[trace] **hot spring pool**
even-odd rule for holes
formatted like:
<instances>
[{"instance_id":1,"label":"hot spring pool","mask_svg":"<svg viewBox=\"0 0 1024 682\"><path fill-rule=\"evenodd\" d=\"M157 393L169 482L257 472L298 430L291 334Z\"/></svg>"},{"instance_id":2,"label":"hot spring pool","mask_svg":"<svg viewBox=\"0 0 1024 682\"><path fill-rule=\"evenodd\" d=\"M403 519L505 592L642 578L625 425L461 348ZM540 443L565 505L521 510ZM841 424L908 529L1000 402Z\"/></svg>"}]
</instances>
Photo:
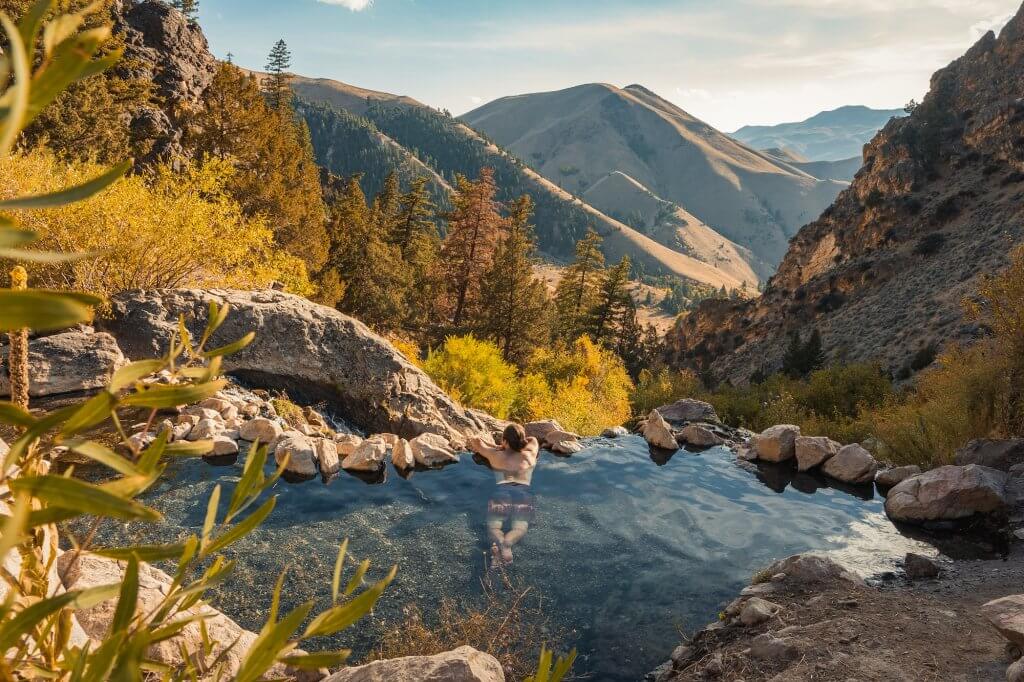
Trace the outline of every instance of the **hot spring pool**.
<instances>
[{"instance_id":1,"label":"hot spring pool","mask_svg":"<svg viewBox=\"0 0 1024 682\"><path fill-rule=\"evenodd\" d=\"M685 632L704 626L748 582L752 573L775 559L806 550L825 551L864 574L885 570L908 550L935 553L929 547L900 535L884 515L881 501L830 488L822 480L772 467L761 470L737 460L729 450L717 448L698 454L682 451L656 462L641 437L631 436L615 440L594 439L585 451L568 459L543 453L533 479L537 518L518 547L509 577L543 597L552 632L571 633L572 641L556 641L561 648L577 647L580 654L575 670L597 680L637 680L666 658ZM461 462L441 470L418 472L405 481L389 469L385 482L373 486L345 473L325 487L320 481L291 485L279 480L273 492L280 496L275 512L261 529L235 547L236 574L212 601L244 626L257 630L263 622L274 579L287 563L291 568L285 590L293 603L313 597L326 602L338 543L348 536L351 556L373 560L370 579L380 576L395 562L400 572L371 617L333 645L354 647L356 662L402 614L403 605L417 603L428 621L443 596L469 603L479 600L487 546L484 516L495 478L488 469L464 455ZM145 500L166 514L168 523L159 529L111 528L103 540L167 541L200 530L209 493L218 482L229 490L241 472L241 464L215 468L200 460L180 460Z\"/></svg>"}]
</instances>

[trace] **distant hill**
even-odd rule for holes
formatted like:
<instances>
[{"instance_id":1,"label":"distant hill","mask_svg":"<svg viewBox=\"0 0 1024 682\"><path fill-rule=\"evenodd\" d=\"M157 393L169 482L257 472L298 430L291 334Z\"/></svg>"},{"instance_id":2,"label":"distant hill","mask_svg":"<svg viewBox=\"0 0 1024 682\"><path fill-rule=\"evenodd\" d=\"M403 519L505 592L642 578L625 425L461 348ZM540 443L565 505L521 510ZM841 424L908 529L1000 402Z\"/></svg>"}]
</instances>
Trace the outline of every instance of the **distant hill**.
<instances>
[{"instance_id":1,"label":"distant hill","mask_svg":"<svg viewBox=\"0 0 1024 682\"><path fill-rule=\"evenodd\" d=\"M819 113L801 122L792 122L769 126L745 126L732 133L732 137L756 149L781 148L812 161L840 161L854 158L861 159L863 146L892 118L906 116L902 109L879 110L857 105Z\"/></svg>"},{"instance_id":2,"label":"distant hill","mask_svg":"<svg viewBox=\"0 0 1024 682\"><path fill-rule=\"evenodd\" d=\"M762 150L764 154L782 163L788 164L805 173L822 180L837 180L847 182L852 181L856 173L862 167L862 159L860 155L846 159L835 161L810 161L788 149L770 148Z\"/></svg>"},{"instance_id":3,"label":"distant hill","mask_svg":"<svg viewBox=\"0 0 1024 682\"><path fill-rule=\"evenodd\" d=\"M1024 101L1024 7L997 36L989 31L959 59L932 75L930 92L911 115L890 120L865 148L865 166L830 208L795 235L785 258L757 301L706 301L679 322L668 338L674 364L695 366L715 378L738 384L780 368L791 333L807 339L813 329L819 331L829 362L876 361L901 378L929 363L920 361L952 343L969 342L987 332L964 316L962 301L978 292L979 278L1002 270L1014 245L1024 242Z\"/></svg>"},{"instance_id":4,"label":"distant hill","mask_svg":"<svg viewBox=\"0 0 1024 682\"><path fill-rule=\"evenodd\" d=\"M540 249L555 261L571 259L576 244L590 225L603 236L605 255L611 261L628 254L640 270L651 275L672 275L718 288L741 289L745 279L751 288L754 282L662 244L602 212L528 168L517 159L458 120L409 98L366 90L330 80L295 77L293 87L299 100L306 103L300 110L310 123L312 143L322 164L331 165L329 152L350 144L345 138L354 130L351 120L341 119L334 125L324 119L325 107L346 110L352 117L364 120L388 141L398 145L446 182L452 182L457 173L476 178L481 168L494 167L500 201L508 201L527 192L535 202L535 225ZM334 154L334 168L341 168L340 154ZM354 132L365 139L365 129Z\"/></svg>"},{"instance_id":5,"label":"distant hill","mask_svg":"<svg viewBox=\"0 0 1024 682\"><path fill-rule=\"evenodd\" d=\"M585 194L596 182L617 171L633 179L661 199L677 205L728 240L748 249L754 258L774 267L784 254L790 237L804 224L816 218L847 183L819 179L739 143L638 84L621 89L608 84L587 84L559 91L504 97L460 117L469 125L487 135L556 184L575 193Z\"/></svg>"}]
</instances>

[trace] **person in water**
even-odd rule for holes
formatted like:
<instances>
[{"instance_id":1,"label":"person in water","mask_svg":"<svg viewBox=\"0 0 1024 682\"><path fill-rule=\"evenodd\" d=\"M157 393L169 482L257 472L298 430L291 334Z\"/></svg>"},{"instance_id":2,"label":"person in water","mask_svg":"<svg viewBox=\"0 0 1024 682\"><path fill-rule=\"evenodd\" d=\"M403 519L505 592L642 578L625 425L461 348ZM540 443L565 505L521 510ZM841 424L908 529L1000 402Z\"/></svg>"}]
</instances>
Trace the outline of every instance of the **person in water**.
<instances>
[{"instance_id":1,"label":"person in water","mask_svg":"<svg viewBox=\"0 0 1024 682\"><path fill-rule=\"evenodd\" d=\"M470 449L487 461L495 474L497 484L495 492L488 504L487 519L488 534L492 544L492 563L496 566L508 565L513 561L512 547L525 536L534 513L534 500L530 490L533 472L537 463L539 444L536 438L528 437L522 425L512 423L504 430L501 445L496 448L488 445L481 438L472 438L469 442Z\"/></svg>"}]
</instances>

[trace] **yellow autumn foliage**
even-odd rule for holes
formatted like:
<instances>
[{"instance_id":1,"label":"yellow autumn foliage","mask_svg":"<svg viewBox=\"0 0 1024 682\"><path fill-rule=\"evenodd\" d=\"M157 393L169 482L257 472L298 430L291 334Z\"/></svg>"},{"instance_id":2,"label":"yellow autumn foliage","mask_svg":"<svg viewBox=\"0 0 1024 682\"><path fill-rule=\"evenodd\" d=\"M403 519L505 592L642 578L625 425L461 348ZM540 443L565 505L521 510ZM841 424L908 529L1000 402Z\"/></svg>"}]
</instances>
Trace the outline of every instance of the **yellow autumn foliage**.
<instances>
[{"instance_id":1,"label":"yellow autumn foliage","mask_svg":"<svg viewBox=\"0 0 1024 682\"><path fill-rule=\"evenodd\" d=\"M98 195L60 208L14 212L18 221L39 236L31 247L46 251L95 253L98 257L32 267L33 286L46 288L86 290L107 296L125 290L141 288L198 287L264 288L276 279L294 293L309 295L315 293L302 261L278 248L269 225L260 218L246 218L225 189L233 171L227 163L212 161L177 174L164 166L148 176L134 175L123 179ZM4 198L50 192L87 181L104 170L98 163L62 161L46 149L36 149L0 160L0 195Z\"/></svg>"}]
</instances>

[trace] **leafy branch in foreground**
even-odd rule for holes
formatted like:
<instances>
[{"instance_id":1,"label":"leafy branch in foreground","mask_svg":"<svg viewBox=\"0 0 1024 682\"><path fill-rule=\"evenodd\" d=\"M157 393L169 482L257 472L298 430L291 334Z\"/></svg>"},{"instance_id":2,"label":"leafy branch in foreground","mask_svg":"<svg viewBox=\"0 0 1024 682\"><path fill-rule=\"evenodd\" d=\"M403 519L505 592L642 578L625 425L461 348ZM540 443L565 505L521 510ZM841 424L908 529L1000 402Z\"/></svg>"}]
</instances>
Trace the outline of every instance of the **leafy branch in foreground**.
<instances>
[{"instance_id":1,"label":"leafy branch in foreground","mask_svg":"<svg viewBox=\"0 0 1024 682\"><path fill-rule=\"evenodd\" d=\"M205 330L195 343L183 320L163 359L134 362L116 371L107 387L86 400L38 416L16 402L0 402L0 420L18 433L0 468L0 555L5 561L0 577L0 651L0 680L28 679L81 680L217 679L258 680L281 664L304 669L344 663L347 650L308 655L297 649L305 639L332 635L350 626L370 610L397 573L394 566L384 579L360 591L369 564L363 562L342 593L340 589L343 544L334 578L334 605L310 620L312 602L302 604L278 619L283 573L274 590L268 618L236 670L227 670L226 654L239 643L210 643L204 623L211 613L197 608L206 592L228 579L234 564L219 553L257 528L274 508L274 496L241 518L275 483L288 462L266 475L267 446L255 443L222 516L219 486L212 493L202 531L176 544L94 548L91 540L105 520L158 524L163 515L136 499L162 476L167 458L200 456L212 452L212 442L169 443L166 431L145 447L129 438L121 420L127 411L145 410L147 431L161 411L211 397L226 383L219 377L222 357L247 346L253 334L220 348L205 348L229 310L211 303ZM104 71L119 55L98 56L110 28L80 29L97 2L79 14L59 14L48 22L52 0L39 0L16 25L0 12L6 43L0 69L4 81L0 104L0 157L8 155L24 126L71 83ZM101 299L88 294L15 288L0 290L0 331L24 335L24 330L60 329L90 319ZM57 523L89 518L89 532L83 540L71 537L70 559L62 568L64 577L73 576L80 557L87 551L127 562L120 582L69 592L53 582L58 543ZM120 178L131 167L128 161L82 185L48 194L0 200L0 210L27 210L66 205L98 193ZM144 611L138 607L141 562L177 559L177 569L160 602ZM57 446L65 447L118 474L103 484L75 479L73 466L62 475L50 473L50 457ZM35 236L0 216L0 259L45 262L77 257L22 250ZM107 635L100 641L74 641L74 611L117 599ZM154 645L172 640L197 622L204 639L199 651L182 650L179 664L151 659ZM124 455L85 436L105 424L119 434Z\"/></svg>"}]
</instances>

